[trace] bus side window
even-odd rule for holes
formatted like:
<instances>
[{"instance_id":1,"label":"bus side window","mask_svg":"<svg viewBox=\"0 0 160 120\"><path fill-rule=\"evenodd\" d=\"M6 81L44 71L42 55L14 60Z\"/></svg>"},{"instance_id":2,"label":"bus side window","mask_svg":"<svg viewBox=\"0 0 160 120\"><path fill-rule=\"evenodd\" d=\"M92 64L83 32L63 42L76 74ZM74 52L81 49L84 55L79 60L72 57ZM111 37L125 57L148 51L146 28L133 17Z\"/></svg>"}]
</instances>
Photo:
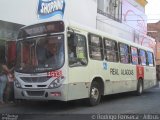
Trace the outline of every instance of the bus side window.
<instances>
[{"instance_id":1,"label":"bus side window","mask_svg":"<svg viewBox=\"0 0 160 120\"><path fill-rule=\"evenodd\" d=\"M80 66L87 65L88 60L87 59L87 54L86 41L86 37L82 35L73 33L71 33L69 31L68 36L68 54L69 62L69 66L73 67L74 66Z\"/></svg>"},{"instance_id":2,"label":"bus side window","mask_svg":"<svg viewBox=\"0 0 160 120\"><path fill-rule=\"evenodd\" d=\"M89 50L90 58L91 58L95 60L103 60L103 51L102 42L102 38L99 36L92 34L90 34L88 35L89 39Z\"/></svg>"},{"instance_id":3,"label":"bus side window","mask_svg":"<svg viewBox=\"0 0 160 120\"><path fill-rule=\"evenodd\" d=\"M119 43L119 50L120 54L119 52L120 60L120 62L123 63L127 64L130 63L130 57L129 50L129 46L128 45L123 43Z\"/></svg>"},{"instance_id":4,"label":"bus side window","mask_svg":"<svg viewBox=\"0 0 160 120\"><path fill-rule=\"evenodd\" d=\"M131 46L131 60L133 65L137 65L138 63L138 49L135 47Z\"/></svg>"},{"instance_id":5,"label":"bus side window","mask_svg":"<svg viewBox=\"0 0 160 120\"><path fill-rule=\"evenodd\" d=\"M147 52L147 56L148 66L154 66L154 60L153 53L152 53L148 51Z\"/></svg>"},{"instance_id":6,"label":"bus side window","mask_svg":"<svg viewBox=\"0 0 160 120\"><path fill-rule=\"evenodd\" d=\"M118 53L117 42L116 41L105 38L104 41L104 49L105 59L108 61L113 62L117 62L118 60Z\"/></svg>"},{"instance_id":7,"label":"bus side window","mask_svg":"<svg viewBox=\"0 0 160 120\"><path fill-rule=\"evenodd\" d=\"M140 48L139 53L140 64L145 66L147 62L146 57L146 52L144 50L141 49Z\"/></svg>"}]
</instances>

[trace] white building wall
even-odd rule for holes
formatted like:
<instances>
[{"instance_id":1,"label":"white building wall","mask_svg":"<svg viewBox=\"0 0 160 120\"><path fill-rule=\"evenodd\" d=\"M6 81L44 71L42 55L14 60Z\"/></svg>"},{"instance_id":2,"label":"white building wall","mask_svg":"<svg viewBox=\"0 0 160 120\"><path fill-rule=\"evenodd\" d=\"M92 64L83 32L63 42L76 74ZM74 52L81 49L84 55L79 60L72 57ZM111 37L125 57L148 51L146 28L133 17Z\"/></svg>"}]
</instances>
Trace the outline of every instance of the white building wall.
<instances>
[{"instance_id":1,"label":"white building wall","mask_svg":"<svg viewBox=\"0 0 160 120\"><path fill-rule=\"evenodd\" d=\"M0 20L16 23L26 25L32 24L44 21L50 21L58 19L62 19L75 22L89 27L98 29L109 33L126 39L135 42L135 32L137 36L137 33L142 32L143 34L146 33L146 23L145 19L146 17L142 7L138 6L136 2L132 0L122 0L123 4L122 9L122 24L121 22L117 22L102 15L98 14L97 13L97 0L65 0L65 5L64 16L58 15L58 14L48 18L44 19L40 19L38 16L38 6L39 0L9 0L11 1L4 0L0 0ZM139 38L136 36L138 40L141 39L140 43L141 45L141 41L144 41L144 39L142 39L142 35L138 35L140 36ZM132 11L131 13L127 14L126 15L127 11ZM147 42L147 37L145 36L145 42L146 40ZM141 20L140 22L137 20ZM133 18L133 21L129 21L132 20ZM43 0L46 1L48 0ZM54 0L57 1L59 0Z\"/></svg>"},{"instance_id":2,"label":"white building wall","mask_svg":"<svg viewBox=\"0 0 160 120\"><path fill-rule=\"evenodd\" d=\"M135 0L122 0L122 21L120 22L118 22L107 17L103 15L99 14L97 16L97 29L107 32L113 35L121 37L130 41L135 42L144 46L150 47L153 48L155 47L155 40L152 39L146 35L147 31L147 17L144 11L144 8L138 4Z\"/></svg>"},{"instance_id":3,"label":"white building wall","mask_svg":"<svg viewBox=\"0 0 160 120\"><path fill-rule=\"evenodd\" d=\"M68 20L70 20L78 23L89 27L96 28L96 24L97 8L97 0L67 0L66 3L67 1L66 10L67 10L65 14L66 14Z\"/></svg>"},{"instance_id":4,"label":"white building wall","mask_svg":"<svg viewBox=\"0 0 160 120\"><path fill-rule=\"evenodd\" d=\"M16 23L21 24L27 25L39 22L45 21L49 21L57 19L61 19L62 18L58 16L54 16L46 19L39 19L38 16L37 12L39 0L9 0L11 1L4 0L0 0L0 20ZM96 27L96 23L97 7L97 0L65 0L65 7L64 18L62 19L67 19L71 20L80 24L86 25L90 27Z\"/></svg>"},{"instance_id":5,"label":"white building wall","mask_svg":"<svg viewBox=\"0 0 160 120\"><path fill-rule=\"evenodd\" d=\"M133 28L132 28L127 25L120 23L109 18L106 18L105 16L98 14L97 17L97 29L104 31L113 35L118 36L122 38L126 39L130 41L134 41L134 32Z\"/></svg>"},{"instance_id":6,"label":"white building wall","mask_svg":"<svg viewBox=\"0 0 160 120\"><path fill-rule=\"evenodd\" d=\"M147 32L147 17L144 11L141 11L137 5L137 2L136 2L132 0L132 2L128 0L123 0L122 3L122 23L128 25L137 31L141 33L146 34Z\"/></svg>"},{"instance_id":7,"label":"white building wall","mask_svg":"<svg viewBox=\"0 0 160 120\"><path fill-rule=\"evenodd\" d=\"M37 0L9 0L11 1L5 0L0 0L0 20L11 22L15 23L22 24L26 25L34 22L37 21L36 11L37 9Z\"/></svg>"}]
</instances>

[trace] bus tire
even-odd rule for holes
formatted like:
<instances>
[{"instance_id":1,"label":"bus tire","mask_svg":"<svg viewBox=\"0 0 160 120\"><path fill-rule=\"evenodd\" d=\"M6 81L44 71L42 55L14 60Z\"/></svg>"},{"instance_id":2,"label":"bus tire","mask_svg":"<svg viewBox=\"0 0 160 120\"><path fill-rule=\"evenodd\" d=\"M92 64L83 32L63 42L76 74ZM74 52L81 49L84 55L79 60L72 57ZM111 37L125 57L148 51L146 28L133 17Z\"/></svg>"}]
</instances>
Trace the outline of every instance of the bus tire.
<instances>
[{"instance_id":1,"label":"bus tire","mask_svg":"<svg viewBox=\"0 0 160 120\"><path fill-rule=\"evenodd\" d=\"M142 95L143 91L143 81L142 80L138 80L137 86L136 95L138 95L138 96Z\"/></svg>"},{"instance_id":2,"label":"bus tire","mask_svg":"<svg viewBox=\"0 0 160 120\"><path fill-rule=\"evenodd\" d=\"M88 102L90 106L94 106L99 104L100 103L101 95L102 95L101 92L100 88L100 84L97 83L99 82L93 81L91 85L89 97Z\"/></svg>"}]
</instances>

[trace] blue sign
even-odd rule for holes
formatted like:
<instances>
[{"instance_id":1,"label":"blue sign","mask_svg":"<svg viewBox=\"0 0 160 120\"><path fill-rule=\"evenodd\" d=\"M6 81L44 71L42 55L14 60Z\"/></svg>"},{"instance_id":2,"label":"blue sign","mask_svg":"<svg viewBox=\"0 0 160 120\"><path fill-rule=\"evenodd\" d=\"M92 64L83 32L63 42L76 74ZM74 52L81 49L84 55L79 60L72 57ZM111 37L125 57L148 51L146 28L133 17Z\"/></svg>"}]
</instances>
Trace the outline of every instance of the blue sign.
<instances>
[{"instance_id":1,"label":"blue sign","mask_svg":"<svg viewBox=\"0 0 160 120\"><path fill-rule=\"evenodd\" d=\"M65 0L39 0L38 9L38 15L39 19L44 19L54 16L58 14L62 16L62 18L63 18L65 6Z\"/></svg>"},{"instance_id":2,"label":"blue sign","mask_svg":"<svg viewBox=\"0 0 160 120\"><path fill-rule=\"evenodd\" d=\"M106 70L107 70L108 66L107 63L103 62L103 69Z\"/></svg>"}]
</instances>

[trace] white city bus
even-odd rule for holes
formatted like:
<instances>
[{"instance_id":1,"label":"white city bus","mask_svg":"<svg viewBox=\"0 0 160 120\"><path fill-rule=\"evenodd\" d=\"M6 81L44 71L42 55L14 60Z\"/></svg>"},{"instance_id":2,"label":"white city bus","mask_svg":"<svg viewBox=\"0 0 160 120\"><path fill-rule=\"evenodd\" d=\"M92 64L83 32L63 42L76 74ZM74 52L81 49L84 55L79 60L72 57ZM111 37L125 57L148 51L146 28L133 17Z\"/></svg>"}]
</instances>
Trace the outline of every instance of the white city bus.
<instances>
[{"instance_id":1,"label":"white city bus","mask_svg":"<svg viewBox=\"0 0 160 120\"><path fill-rule=\"evenodd\" d=\"M97 105L100 101L102 95L106 95L118 93L131 91L135 91L139 95L141 95L144 89L150 88L156 84L156 73L154 55L152 50L148 48L139 45L107 33L85 27L72 22L68 23L64 23L63 21L54 21L50 22L39 23L21 28L18 36L17 47L17 57L15 69L15 76L16 78L14 87L15 95L15 99L42 100L55 100L66 101L87 98L90 105Z\"/></svg>"}]
</instances>

